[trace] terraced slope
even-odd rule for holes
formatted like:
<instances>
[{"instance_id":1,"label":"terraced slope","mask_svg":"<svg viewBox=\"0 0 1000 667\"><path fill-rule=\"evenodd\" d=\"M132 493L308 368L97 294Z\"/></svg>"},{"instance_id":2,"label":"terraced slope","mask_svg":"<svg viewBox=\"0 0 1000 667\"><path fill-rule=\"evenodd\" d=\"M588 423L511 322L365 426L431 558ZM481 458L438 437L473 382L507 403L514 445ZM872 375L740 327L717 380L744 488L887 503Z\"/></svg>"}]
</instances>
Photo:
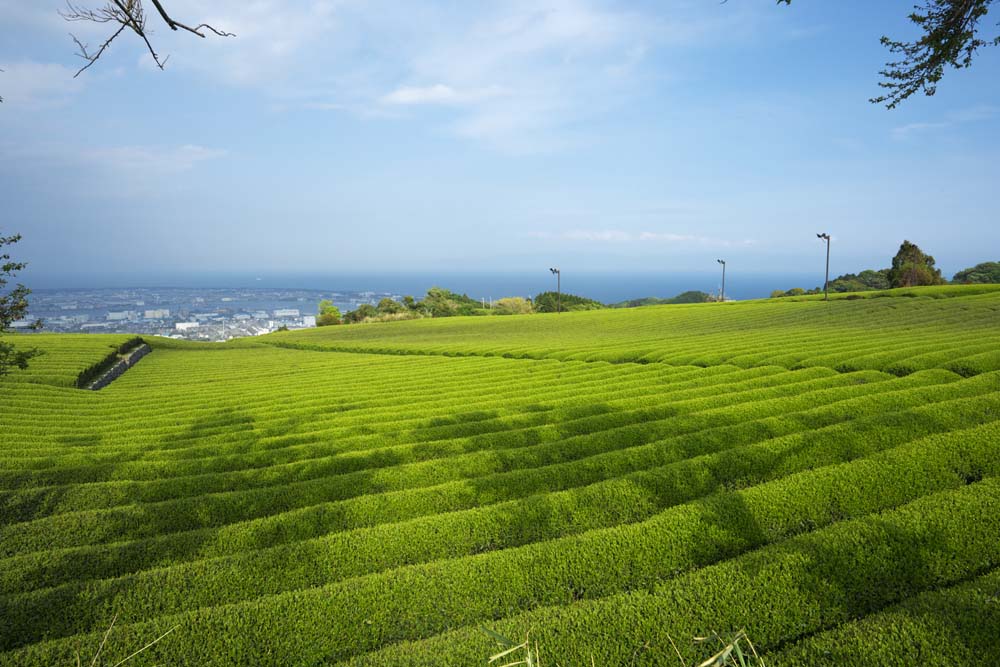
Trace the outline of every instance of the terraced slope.
<instances>
[{"instance_id":1,"label":"terraced slope","mask_svg":"<svg viewBox=\"0 0 1000 667\"><path fill-rule=\"evenodd\" d=\"M949 368L964 375L1000 369L1000 285L889 290L883 298L839 299L831 301L779 299L719 304L691 304L662 307L546 314L528 318L450 318L395 322L377 326L340 326L285 333L267 337L270 343L305 348L409 354L469 355L621 362L653 362L703 366L730 364L745 367L775 365L790 368L821 366L844 371L870 369L902 374L926 368Z\"/></svg>"},{"instance_id":2,"label":"terraced slope","mask_svg":"<svg viewBox=\"0 0 1000 667\"><path fill-rule=\"evenodd\" d=\"M950 338L968 330L989 341L1000 304L1000 292L940 299L873 299L884 310L840 311L841 325L825 337L846 339L869 324L874 342L858 358L900 352L895 345L876 346L886 330L910 344L889 370L853 370L845 347L834 367L772 355L780 331L785 349L806 350L814 334L814 302L790 303L756 320L727 303L712 311L673 306L642 310L656 325L627 311L619 323L601 312L568 327L569 315L464 321L433 322L438 343L408 342L421 355L358 353L285 347L313 337L329 349L341 334L302 334L217 346L154 342L155 352L100 393L57 386L109 347L68 336L47 336L43 342L64 368L52 384L3 379L0 388L0 665L74 664L76 650L92 656L115 613L119 619L102 655L109 666L173 626L177 629L135 663L183 665L482 664L495 647L479 627L486 624L516 638L530 630L554 664L662 664L672 657L669 639L746 626L774 664L902 664L908 650L937 651L952 664L970 664L1000 649L1000 568L1000 373L952 346ZM715 325L759 349L756 362L685 364L673 353L694 345L697 334L681 335L687 317L690 331ZM608 363L554 358L608 353L638 325L666 363ZM501 357L507 323L519 321L546 341L543 359ZM377 347L398 333L392 324L355 327ZM491 344L480 321L502 327ZM670 325L677 341L655 329Z\"/></svg>"},{"instance_id":3,"label":"terraced slope","mask_svg":"<svg viewBox=\"0 0 1000 667\"><path fill-rule=\"evenodd\" d=\"M36 350L39 354L32 358L28 370L18 371L4 377L4 382L28 382L69 387L75 386L80 375L90 368L97 367L120 348L137 337L129 335L83 334L64 335L36 334L38 335L21 335L13 338L15 343L19 343L19 347Z\"/></svg>"}]
</instances>

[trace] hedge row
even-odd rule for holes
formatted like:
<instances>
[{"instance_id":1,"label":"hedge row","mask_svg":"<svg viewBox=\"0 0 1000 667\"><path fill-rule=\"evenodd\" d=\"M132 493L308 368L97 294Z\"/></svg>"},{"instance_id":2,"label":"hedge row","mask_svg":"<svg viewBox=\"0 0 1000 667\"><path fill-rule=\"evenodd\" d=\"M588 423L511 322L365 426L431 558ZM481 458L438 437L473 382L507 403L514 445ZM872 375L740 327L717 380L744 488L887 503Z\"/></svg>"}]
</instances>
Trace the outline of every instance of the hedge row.
<instances>
[{"instance_id":1,"label":"hedge row","mask_svg":"<svg viewBox=\"0 0 1000 667\"><path fill-rule=\"evenodd\" d=\"M524 503L432 517L422 521L255 552L242 557L198 562L119 579L73 584L36 593L0 597L0 611L18 644L85 631L116 612L143 619L190 609L213 606L322 585L371 572L496 548L511 534L546 541L470 559L431 564L417 577L391 571L351 582L348 604L365 615L364 604L389 604L363 592L385 588L432 613L416 592L405 592L406 582L426 584L431 596L442 587L477 590L473 581L462 582L466 568L489 581L503 581L504 596L493 593L488 604L469 594L468 608L486 619L517 606L527 608L644 587L675 572L729 558L742 551L839 520L861 516L1000 472L994 443L1000 436L1000 423L938 436L867 459L795 475L736 493L725 493L668 511L642 523L611 528L564 539L550 539L577 523L595 525L628 522L670 503L667 497L677 489L654 474L592 487L580 493L536 497ZM453 622L472 622L476 617L453 618ZM649 508L628 516L634 506Z\"/></svg>"},{"instance_id":2,"label":"hedge row","mask_svg":"<svg viewBox=\"0 0 1000 667\"><path fill-rule=\"evenodd\" d=\"M872 613L921 592L962 581L1000 566L1000 483L994 479L929 496L894 511L846 522L806 534L632 593L565 606L544 608L488 624L507 637L523 637L528 631L547 656L564 664L615 664L658 665L671 660L671 641L702 635L718 629L748 628L757 647L766 650ZM416 643L402 643L355 659L349 665L457 666L475 664L496 650L496 645L477 627L468 627ZM308 660L330 660L341 654L338 637L330 637L320 646L301 646L291 641L273 647L276 651ZM307 613L285 625L292 638L321 642L316 634L303 636L310 626ZM250 656L263 648L259 643L242 642L219 647L228 656ZM177 645L168 655L179 655L186 650ZM285 607L292 615L307 607ZM409 619L405 612L396 617L401 622ZM260 628L267 627L267 620L260 618ZM921 656L920 665L933 656Z\"/></svg>"},{"instance_id":3,"label":"hedge row","mask_svg":"<svg viewBox=\"0 0 1000 667\"><path fill-rule=\"evenodd\" d=\"M725 443L723 451L686 460L685 448L650 446L593 457L587 460L491 476L476 481L475 487L461 481L408 491L360 496L351 500L324 504L218 528L175 533L110 545L44 551L0 561L0 591L13 592L57 585L72 580L114 576L195 559L237 554L319 537L331 532L405 521L439 512L458 511L570 488L588 497L600 492L600 481L607 480L613 490L620 483L645 487L645 503L620 508L620 521L637 520L647 513L724 488L745 486L815 466L851 460L914 439L992 419L998 413L996 394L976 399L964 399L892 413L875 412L873 416L766 441L768 431L776 430L773 420L768 428L727 427L713 431L716 448ZM546 529L579 531L598 526L585 524L575 512L577 524L563 526L554 515L550 524L540 523L535 531L509 534L505 541L497 537L492 547L543 538ZM607 520L615 519L615 504L605 507Z\"/></svg>"},{"instance_id":4,"label":"hedge row","mask_svg":"<svg viewBox=\"0 0 1000 667\"><path fill-rule=\"evenodd\" d=\"M417 424L407 423L407 414L393 414L389 420L383 416L380 428L371 427L373 415L332 411L336 428L317 428L311 423L309 432L267 439L267 449L273 449L290 442L336 439L337 451L369 450L390 445L411 444L432 447L434 442L510 430L518 430L551 423L569 431L579 419L615 412L627 424L630 412L641 418L649 418L641 411L652 406L670 406L659 410L665 414L696 410L706 405L717 406L760 398L764 389L770 389L775 396L808 389L806 382L820 383L825 378L836 384L846 383L829 370L775 373L776 369L765 369L728 382L708 381L704 378L659 388L651 387L648 380L637 382L634 388L616 383L609 387L605 379L597 391L588 393L578 386L561 397L555 392L542 393L547 403L533 403L512 411L509 399L502 400L491 394L489 401L472 408L467 399L452 399L445 408L446 418L429 416L424 405L416 409L413 419ZM176 437L176 429L170 429L170 447L141 449L140 442L154 436L158 419L173 425L174 415L158 416L155 408L147 411L145 424L127 435L135 442L130 451L118 448L106 454L106 446L96 446L85 452L63 452L58 458L58 466L53 466L52 447L43 453L21 458L11 456L3 461L3 466L10 469L8 483L17 483L16 471L44 470L51 475L55 469L119 465L130 461L167 462L219 456L218 444L210 441L213 436L225 437L241 426L251 427L256 434L268 431L267 419L278 414L285 425L295 412L283 410L279 404L251 410L214 410L205 418L197 418L184 439ZM602 424L584 421L575 427L582 432ZM194 447L176 447L185 439L198 444ZM25 430L12 425L12 433L26 435ZM881 379L880 375L868 375L862 379L869 381Z\"/></svg>"},{"instance_id":5,"label":"hedge row","mask_svg":"<svg viewBox=\"0 0 1000 667\"><path fill-rule=\"evenodd\" d=\"M767 665L782 666L836 665L840 667L867 667L874 664L883 667L911 667L916 664L945 666L990 664L1000 652L1000 568L960 585L921 594L860 620L848 622L827 631L802 640L792 646L766 654Z\"/></svg>"},{"instance_id":6,"label":"hedge row","mask_svg":"<svg viewBox=\"0 0 1000 667\"><path fill-rule=\"evenodd\" d=\"M631 526L510 551L406 568L329 586L196 611L122 628L117 638L131 646L160 628L181 625L170 641L156 645L146 659L180 665L253 664L278 655L285 663L316 664L359 655L399 641L428 637L453 628L511 616L540 605L553 605L497 625L508 636L522 636L529 628L546 650L571 664L582 664L592 653L601 664L624 664L641 643L666 648L666 632L688 637L711 627L753 627L755 639L765 648L870 612L934 586L955 582L1000 564L1000 482L989 479L969 486L928 496L898 510L821 529L735 558L734 554L767 541L766 527L791 521L801 529L798 517L783 511L790 488L770 497L765 489L755 503L745 495L727 495L704 507L691 507L664 526ZM473 664L487 654L477 629L447 635L431 644L386 649L370 658L376 664ZM0 664L53 664L65 660L80 637L30 646L24 651L0 655ZM806 488L802 501L810 517L837 519L850 509ZM867 480L890 497L906 498L906 485L878 476L876 465ZM684 570L727 557L731 560L671 579ZM990 450L998 433L985 430L979 445ZM856 480L830 483L850 485L841 502L852 498ZM955 475L944 462L940 473Z\"/></svg>"},{"instance_id":7,"label":"hedge row","mask_svg":"<svg viewBox=\"0 0 1000 667\"><path fill-rule=\"evenodd\" d=\"M1000 293L976 294L958 291L952 298L932 300L914 299L901 303L895 299L800 303L767 301L568 313L557 316L518 317L504 322L466 318L414 321L379 327L341 327L271 336L264 341L275 345L397 354L498 355L523 358L596 359L621 362L638 361L713 365L723 363L754 365L792 354L797 360L787 367L849 364L866 352L888 351L886 358L861 367L902 372L923 367L910 359L944 347L951 350L950 358L935 363L946 365L968 356L967 347L991 345L1000 349L1000 317L996 308ZM978 358L961 367L968 372L983 372L1000 369L1000 356Z\"/></svg>"},{"instance_id":8,"label":"hedge row","mask_svg":"<svg viewBox=\"0 0 1000 667\"><path fill-rule=\"evenodd\" d=\"M386 491L434 485L447 481L486 476L493 473L530 468L644 444L669 436L694 432L726 424L738 424L823 402L825 396L836 397L836 390L826 390L785 398L762 401L618 429L515 450L483 451L436 460L393 466L392 458L381 459L379 470L362 470L338 476L336 485L324 478L276 487L221 493L112 509L67 513L0 527L0 555L7 556L36 550L92 544L111 539L134 539L163 533L220 525L333 500ZM845 412L843 405L835 405L807 416L809 428L844 421L860 410L899 408L939 396L944 389L921 388L870 395L875 389L867 384L840 388L852 392L857 409ZM977 378L948 386L959 390L951 397L982 394L984 383ZM920 381L912 377L891 381L903 385Z\"/></svg>"}]
</instances>

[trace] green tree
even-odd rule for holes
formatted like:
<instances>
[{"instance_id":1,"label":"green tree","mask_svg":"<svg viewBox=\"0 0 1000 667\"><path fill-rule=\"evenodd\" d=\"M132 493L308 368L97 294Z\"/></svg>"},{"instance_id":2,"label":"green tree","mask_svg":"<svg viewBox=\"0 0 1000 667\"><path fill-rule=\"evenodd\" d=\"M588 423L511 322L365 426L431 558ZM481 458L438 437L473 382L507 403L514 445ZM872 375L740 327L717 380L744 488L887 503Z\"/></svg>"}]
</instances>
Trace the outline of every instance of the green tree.
<instances>
[{"instance_id":1,"label":"green tree","mask_svg":"<svg viewBox=\"0 0 1000 667\"><path fill-rule=\"evenodd\" d=\"M927 96L933 96L946 68L962 69L970 66L977 51L983 47L1000 45L1000 35L983 39L980 35L980 25L992 6L1000 0L925 0L907 17L922 31L920 37L912 42L898 41L883 35L880 42L893 54L899 56L899 60L888 62L880 73L884 79L879 84L886 94L871 98L871 103L884 103L891 110L914 94L922 91ZM777 0L778 4L790 5L793 0Z\"/></svg>"},{"instance_id":2,"label":"green tree","mask_svg":"<svg viewBox=\"0 0 1000 667\"><path fill-rule=\"evenodd\" d=\"M378 302L377 309L380 314L396 314L406 312L407 308L402 304L390 298L386 297Z\"/></svg>"},{"instance_id":3,"label":"green tree","mask_svg":"<svg viewBox=\"0 0 1000 667\"><path fill-rule=\"evenodd\" d=\"M979 284L1000 283L1000 262L984 262L973 267L961 270L954 275L952 282L960 284Z\"/></svg>"},{"instance_id":4,"label":"green tree","mask_svg":"<svg viewBox=\"0 0 1000 667\"><path fill-rule=\"evenodd\" d=\"M845 274L831 280L829 287L831 292L856 292L888 289L890 285L888 274L890 269L872 270L868 269L856 274Z\"/></svg>"},{"instance_id":5,"label":"green tree","mask_svg":"<svg viewBox=\"0 0 1000 667\"><path fill-rule=\"evenodd\" d=\"M358 308L345 314L342 320L346 323L358 323L370 318L375 318L379 314L376 308L370 304L361 304Z\"/></svg>"},{"instance_id":6,"label":"green tree","mask_svg":"<svg viewBox=\"0 0 1000 667\"><path fill-rule=\"evenodd\" d=\"M601 309L605 307L602 303L588 298L566 293L558 294L552 291L547 291L537 295L534 300L534 308L536 312L545 313L555 313L560 306L563 312L571 311L590 310Z\"/></svg>"},{"instance_id":7,"label":"green tree","mask_svg":"<svg viewBox=\"0 0 1000 667\"><path fill-rule=\"evenodd\" d=\"M436 287L432 287L428 291L421 303L425 311L433 317L446 317L455 315L457 311L457 305L453 300L449 299L447 290Z\"/></svg>"},{"instance_id":8,"label":"green tree","mask_svg":"<svg viewBox=\"0 0 1000 667\"><path fill-rule=\"evenodd\" d=\"M905 239L892 261L892 266L889 271L889 281L891 286L895 288L944 284L945 280L941 276L941 270L935 268L935 259L931 256L926 254L915 244Z\"/></svg>"},{"instance_id":9,"label":"green tree","mask_svg":"<svg viewBox=\"0 0 1000 667\"><path fill-rule=\"evenodd\" d=\"M340 324L342 320L340 310L329 300L322 300L319 304L317 318L316 322L317 326L327 326Z\"/></svg>"},{"instance_id":10,"label":"green tree","mask_svg":"<svg viewBox=\"0 0 1000 667\"><path fill-rule=\"evenodd\" d=\"M7 333L14 322L24 319L28 312L28 304L27 297L31 290L18 283L7 293L3 292L9 280L26 267L26 263L11 261L10 255L5 252L0 255L0 335ZM0 376L7 374L13 368L26 369L30 358L38 354L38 350L28 349L17 349L11 344L0 339ZM22 238L19 234L7 237L0 236L0 248L15 244ZM42 322L38 321L31 325L34 328L39 328Z\"/></svg>"},{"instance_id":11,"label":"green tree","mask_svg":"<svg viewBox=\"0 0 1000 667\"><path fill-rule=\"evenodd\" d=\"M493 313L500 315L527 314L534 312L531 301L521 297L505 297L495 301L493 305Z\"/></svg>"}]
</instances>

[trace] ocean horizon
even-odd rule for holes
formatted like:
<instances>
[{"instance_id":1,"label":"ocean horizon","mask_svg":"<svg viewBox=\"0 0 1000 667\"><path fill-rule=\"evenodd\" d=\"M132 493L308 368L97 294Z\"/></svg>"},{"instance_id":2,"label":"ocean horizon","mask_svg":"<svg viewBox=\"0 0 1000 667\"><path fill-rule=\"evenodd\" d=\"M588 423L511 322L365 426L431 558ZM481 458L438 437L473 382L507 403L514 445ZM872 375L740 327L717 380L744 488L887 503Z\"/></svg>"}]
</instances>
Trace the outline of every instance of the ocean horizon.
<instances>
[{"instance_id":1,"label":"ocean horizon","mask_svg":"<svg viewBox=\"0 0 1000 667\"><path fill-rule=\"evenodd\" d=\"M432 287L440 287L478 299L495 299L510 296L533 297L542 291L556 291L556 279L547 272L535 273L520 272L502 273L447 273L443 272L312 274L275 273L159 274L64 276L35 275L28 286L37 290L160 288L232 289L241 288L363 292L367 291L419 297ZM562 270L562 291L608 303L648 297L666 298L694 290L718 294L722 286L721 273L671 273L569 272ZM823 275L792 273L769 274L728 272L726 276L725 292L727 298L739 300L767 298L773 290L800 287L807 289L822 285Z\"/></svg>"}]
</instances>

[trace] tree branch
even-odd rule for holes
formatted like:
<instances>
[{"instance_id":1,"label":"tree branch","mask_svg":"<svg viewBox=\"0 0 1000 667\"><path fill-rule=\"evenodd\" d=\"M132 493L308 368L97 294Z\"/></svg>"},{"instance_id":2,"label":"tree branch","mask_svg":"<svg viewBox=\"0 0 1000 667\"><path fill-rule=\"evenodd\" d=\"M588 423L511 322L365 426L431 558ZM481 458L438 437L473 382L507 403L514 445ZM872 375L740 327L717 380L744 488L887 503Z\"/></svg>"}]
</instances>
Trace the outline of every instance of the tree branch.
<instances>
[{"instance_id":1,"label":"tree branch","mask_svg":"<svg viewBox=\"0 0 1000 667\"><path fill-rule=\"evenodd\" d=\"M235 34L219 30L208 24L203 23L194 28L188 26L175 20L167 14L160 1L161 0L151 0L163 20L171 29L175 31L181 28L199 36L203 38L207 36L199 30L204 29L210 30L218 36L226 37L235 36Z\"/></svg>"},{"instance_id":2,"label":"tree branch","mask_svg":"<svg viewBox=\"0 0 1000 667\"><path fill-rule=\"evenodd\" d=\"M86 21L102 24L107 23L118 23L120 27L106 40L96 52L89 52L87 46L72 34L71 35L79 50L78 55L87 60L87 64L77 71L74 78L94 64L117 37L127 28L143 40L153 60L159 69L164 69L167 58L160 59L147 35L146 26L146 14L142 0L112 0L99 9L92 9L73 4L70 0L66 0L67 10L58 12L64 19L71 22ZM183 29L202 38L207 37L203 30L208 30L218 36L225 37L235 36L235 34L217 29L210 25L203 23L193 28L177 21L169 16L159 0L151 0L163 21L173 30Z\"/></svg>"},{"instance_id":3,"label":"tree branch","mask_svg":"<svg viewBox=\"0 0 1000 667\"><path fill-rule=\"evenodd\" d=\"M71 33L71 37L78 47L78 55L88 61L87 64L82 67L75 73L73 78L77 77L96 62L111 43L116 38L125 30L126 26L122 24L117 31L103 43L96 53L90 54L87 51L87 46L80 41L76 36Z\"/></svg>"}]
</instances>

